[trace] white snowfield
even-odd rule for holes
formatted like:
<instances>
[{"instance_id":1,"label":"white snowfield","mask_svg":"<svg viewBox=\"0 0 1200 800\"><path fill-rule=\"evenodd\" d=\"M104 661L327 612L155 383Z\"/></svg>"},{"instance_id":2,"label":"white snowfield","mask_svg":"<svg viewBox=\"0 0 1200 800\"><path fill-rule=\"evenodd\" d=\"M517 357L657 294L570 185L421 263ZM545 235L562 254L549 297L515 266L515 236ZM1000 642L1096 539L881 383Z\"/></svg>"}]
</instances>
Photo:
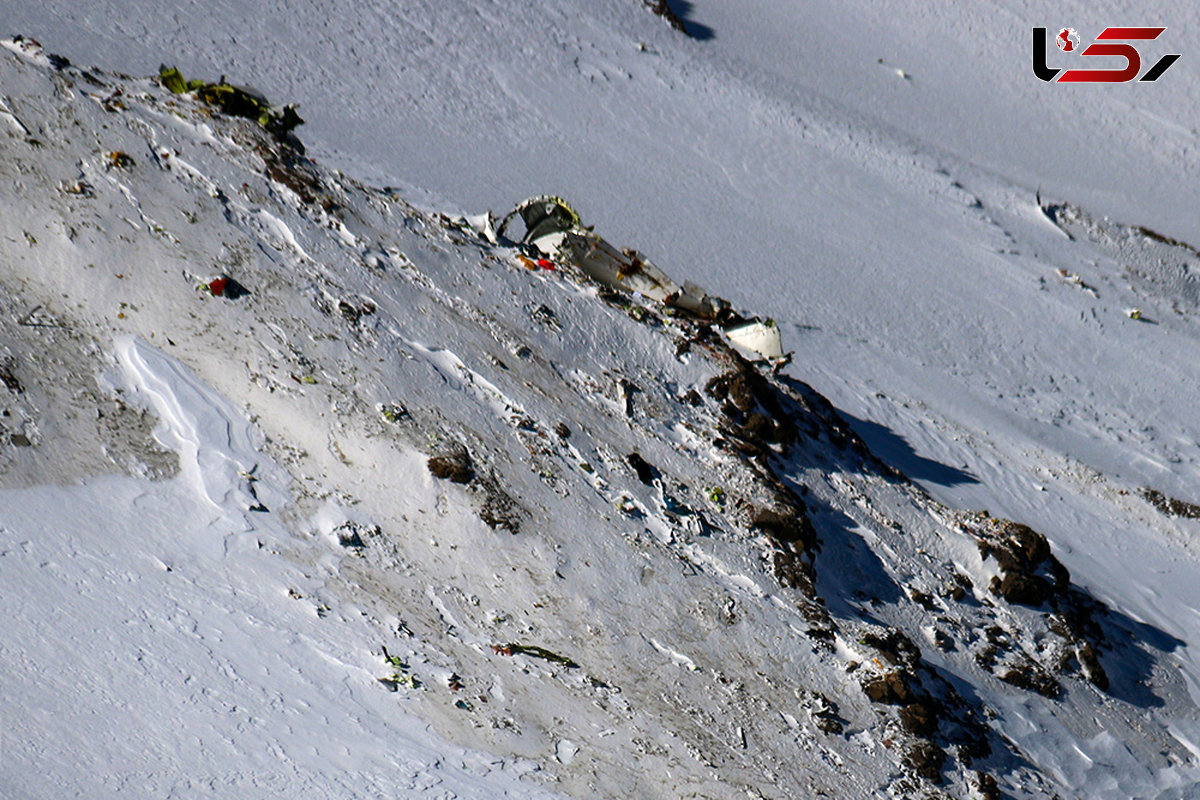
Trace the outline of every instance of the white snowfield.
<instances>
[{"instance_id":1,"label":"white snowfield","mask_svg":"<svg viewBox=\"0 0 1200 800\"><path fill-rule=\"evenodd\" d=\"M322 0L275 13L148 0L38 6L0 2L8 33L37 37L0 48L0 388L0 796L631 797L996 797L1009 797L1188 798L1200 791L1200 588L1193 503L1200 503L1196 161L1191 7L1140 7L1135 21L1120 4L805 4L686 3L690 39L630 0L403 5ZM689 324L604 292L569 270L534 271L431 207L479 212L549 190L568 197L608 240L642 249L664 269L777 322L794 359L785 376L750 380L753 420L726 379L738 363ZM1073 87L1037 82L1030 71L1030 28L1072 26L1086 39L1115 23L1169 26L1143 54L1184 53L1157 83ZM247 121L227 117L146 77L163 61L194 77L256 85L275 103L300 102L312 163ZM1004 517L1043 533L1071 579L1045 601L1028 601L997 549ZM819 548L787 544L759 516L785 493L803 499ZM799 380L825 395L885 465L863 455ZM469 483L434 478L426 459L466 455ZM227 274L250 294L214 297L207 285ZM813 572L812 596L786 564Z\"/></svg>"},{"instance_id":2,"label":"white snowfield","mask_svg":"<svg viewBox=\"0 0 1200 800\"><path fill-rule=\"evenodd\" d=\"M107 476L77 486L4 490L2 573L9 618L4 639L4 793L5 798L222 796L552 798L517 779L537 766L463 750L440 739L422 720L393 705L375 680L376 667L358 645L370 632L361 615L346 606L318 616L311 605L289 597L289 590L320 596L324 583L281 554L300 545L273 513L248 511L245 475L254 473L254 504L287 502L287 476L258 452L245 416L206 386L178 361L131 337L121 337L116 346L131 399L153 405L163 423L159 440L181 453L180 477L164 484Z\"/></svg>"}]
</instances>

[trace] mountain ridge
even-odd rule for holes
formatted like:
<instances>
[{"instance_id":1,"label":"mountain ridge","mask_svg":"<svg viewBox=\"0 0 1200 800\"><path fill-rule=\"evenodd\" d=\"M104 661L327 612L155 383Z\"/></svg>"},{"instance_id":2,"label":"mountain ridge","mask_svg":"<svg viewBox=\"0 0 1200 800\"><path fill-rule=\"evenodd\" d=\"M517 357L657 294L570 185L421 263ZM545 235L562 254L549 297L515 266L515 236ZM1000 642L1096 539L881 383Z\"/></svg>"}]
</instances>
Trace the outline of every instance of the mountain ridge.
<instances>
[{"instance_id":1,"label":"mountain ridge","mask_svg":"<svg viewBox=\"0 0 1200 800\"><path fill-rule=\"evenodd\" d=\"M319 166L258 125L141 79L73 68L28 40L10 40L4 50L7 196L3 245L11 293L31 309L6 325L6 391L16 399L36 388L60 412L96 396L115 411L122 449L99 434L83 444L111 469L175 483L166 444L148 433L152 405L118 380L87 385L83 364L119 372L113 337L132 337L186 365L204 382L235 401L264 434L263 451L291 476L288 488L240 469L241 490L225 502L251 541L262 513L293 534L272 545L314 585L288 589L319 618L361 616L372 638L354 642L358 671L375 668L375 703L395 698L460 745L531 762L525 781L574 796L776 796L833 791L900 796L1040 796L1073 791L1078 776L1095 796L1127 796L1195 781L1187 731L1197 718L1185 687L1160 664L1182 642L1091 599L1034 530L985 513L950 510L873 455L829 402L798 379L749 364L710 327L590 282L568 266L530 272L511 246L493 246L465 224ZM30 408L19 434L31 444L4 472L5 485L76 430ZM52 339L42 361L70 361L71 397L39 378L36 342ZM429 474L440 457L455 463L462 485ZM45 467L66 483L77 453ZM1143 711L1166 706L1176 718L1143 720Z\"/></svg>"}]
</instances>

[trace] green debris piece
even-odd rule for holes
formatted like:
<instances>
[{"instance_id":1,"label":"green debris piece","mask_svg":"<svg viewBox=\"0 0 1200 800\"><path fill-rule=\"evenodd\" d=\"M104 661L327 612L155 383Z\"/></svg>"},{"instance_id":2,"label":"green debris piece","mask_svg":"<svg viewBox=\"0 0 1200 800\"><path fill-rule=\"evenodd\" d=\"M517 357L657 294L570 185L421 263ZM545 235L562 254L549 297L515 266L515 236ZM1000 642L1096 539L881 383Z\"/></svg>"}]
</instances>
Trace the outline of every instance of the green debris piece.
<instances>
[{"instance_id":1,"label":"green debris piece","mask_svg":"<svg viewBox=\"0 0 1200 800\"><path fill-rule=\"evenodd\" d=\"M505 655L516 655L520 654L532 656L571 668L580 668L579 664L571 659L540 647L523 645L515 643L510 643L494 647L495 652Z\"/></svg>"},{"instance_id":2,"label":"green debris piece","mask_svg":"<svg viewBox=\"0 0 1200 800\"><path fill-rule=\"evenodd\" d=\"M225 114L261 121L271 110L265 99L246 90L226 83L208 83L196 90L197 97L206 103L219 107Z\"/></svg>"},{"instance_id":3,"label":"green debris piece","mask_svg":"<svg viewBox=\"0 0 1200 800\"><path fill-rule=\"evenodd\" d=\"M398 656L388 653L387 649L383 647L383 654L385 662L392 667L391 675L376 680L393 692L397 691L400 687L415 689L421 688L422 684L418 678L408 672L408 664Z\"/></svg>"},{"instance_id":4,"label":"green debris piece","mask_svg":"<svg viewBox=\"0 0 1200 800\"><path fill-rule=\"evenodd\" d=\"M396 692L399 688L416 689L421 688L422 685L419 679L410 674L394 672L391 676L377 679L379 683L383 684L391 691Z\"/></svg>"},{"instance_id":5,"label":"green debris piece","mask_svg":"<svg viewBox=\"0 0 1200 800\"><path fill-rule=\"evenodd\" d=\"M380 405L380 413L384 420L392 424L397 424L409 416L408 411L401 405L394 403L389 403Z\"/></svg>"},{"instance_id":6,"label":"green debris piece","mask_svg":"<svg viewBox=\"0 0 1200 800\"><path fill-rule=\"evenodd\" d=\"M204 102L217 107L226 114L255 120L277 138L282 139L304 122L293 103L281 108L272 108L266 98L254 91L226 83L223 76L218 82L212 83L197 79L186 81L178 68L161 65L159 75L160 84L177 95L192 92Z\"/></svg>"},{"instance_id":7,"label":"green debris piece","mask_svg":"<svg viewBox=\"0 0 1200 800\"><path fill-rule=\"evenodd\" d=\"M183 94L189 90L182 74L177 67L168 67L165 65L160 65L159 78L161 84L167 89L173 93L178 94Z\"/></svg>"},{"instance_id":8,"label":"green debris piece","mask_svg":"<svg viewBox=\"0 0 1200 800\"><path fill-rule=\"evenodd\" d=\"M131 156L122 151L112 151L105 154L108 168L128 170L133 168L135 163Z\"/></svg>"}]
</instances>

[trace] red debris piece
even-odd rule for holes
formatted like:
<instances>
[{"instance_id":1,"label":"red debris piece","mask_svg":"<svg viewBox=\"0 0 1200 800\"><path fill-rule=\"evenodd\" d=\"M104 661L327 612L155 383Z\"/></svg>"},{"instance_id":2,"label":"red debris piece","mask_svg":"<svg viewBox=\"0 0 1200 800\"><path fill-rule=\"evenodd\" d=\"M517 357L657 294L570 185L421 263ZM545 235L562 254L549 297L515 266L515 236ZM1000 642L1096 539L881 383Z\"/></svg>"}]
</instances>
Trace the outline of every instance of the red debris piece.
<instances>
[{"instance_id":1,"label":"red debris piece","mask_svg":"<svg viewBox=\"0 0 1200 800\"><path fill-rule=\"evenodd\" d=\"M226 276L222 276L215 279L208 284L208 288L213 296L223 296L230 280Z\"/></svg>"}]
</instances>

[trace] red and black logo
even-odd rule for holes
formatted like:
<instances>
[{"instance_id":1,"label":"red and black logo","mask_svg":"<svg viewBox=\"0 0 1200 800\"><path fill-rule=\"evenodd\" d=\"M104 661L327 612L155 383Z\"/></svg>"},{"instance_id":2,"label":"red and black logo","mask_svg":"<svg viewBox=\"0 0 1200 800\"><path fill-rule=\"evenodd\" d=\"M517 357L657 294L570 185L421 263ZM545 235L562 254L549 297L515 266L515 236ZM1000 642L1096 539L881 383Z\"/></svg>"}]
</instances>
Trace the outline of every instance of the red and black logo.
<instances>
[{"instance_id":1,"label":"red and black logo","mask_svg":"<svg viewBox=\"0 0 1200 800\"><path fill-rule=\"evenodd\" d=\"M1077 53L1083 57L1112 56L1123 58L1127 64L1121 69L1070 69L1064 70L1047 67L1047 28L1033 27L1033 70L1036 77L1043 81L1067 82L1072 83L1120 83L1134 80L1141 71L1141 56L1137 48L1128 42L1155 40L1165 31L1166 27L1108 27L1096 38L1096 42L1079 52L1080 39L1074 28L1064 28L1058 32L1055 42L1059 50L1066 53ZM1143 82L1156 81L1181 55L1169 54L1163 56L1137 80Z\"/></svg>"}]
</instances>

